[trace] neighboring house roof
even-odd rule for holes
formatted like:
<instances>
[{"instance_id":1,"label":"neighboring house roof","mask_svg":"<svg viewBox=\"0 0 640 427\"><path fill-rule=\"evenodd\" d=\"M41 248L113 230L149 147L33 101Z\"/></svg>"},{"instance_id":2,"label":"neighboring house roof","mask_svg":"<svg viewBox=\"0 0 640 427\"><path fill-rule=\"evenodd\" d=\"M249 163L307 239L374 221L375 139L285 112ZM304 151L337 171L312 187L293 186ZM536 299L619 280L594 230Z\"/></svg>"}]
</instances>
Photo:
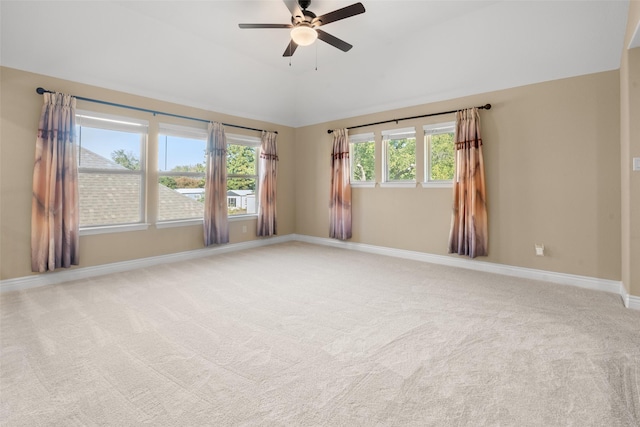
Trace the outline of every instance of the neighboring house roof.
<instances>
[{"instance_id":1,"label":"neighboring house roof","mask_svg":"<svg viewBox=\"0 0 640 427\"><path fill-rule=\"evenodd\" d=\"M189 218L204 218L204 204L163 185L159 184L159 198L158 221L162 221Z\"/></svg>"},{"instance_id":2,"label":"neighboring house roof","mask_svg":"<svg viewBox=\"0 0 640 427\"><path fill-rule=\"evenodd\" d=\"M254 190L228 190L227 193L228 196L240 196L238 197L246 196L254 194Z\"/></svg>"},{"instance_id":3,"label":"neighboring house roof","mask_svg":"<svg viewBox=\"0 0 640 427\"><path fill-rule=\"evenodd\" d=\"M125 167L111 160L99 155L96 153L83 147L78 150L79 156L79 167L84 168L109 169L115 169L126 170Z\"/></svg>"},{"instance_id":4,"label":"neighboring house roof","mask_svg":"<svg viewBox=\"0 0 640 427\"><path fill-rule=\"evenodd\" d=\"M138 222L140 214L140 175L124 175L97 173L79 173L80 222L82 226L113 224Z\"/></svg>"},{"instance_id":5,"label":"neighboring house roof","mask_svg":"<svg viewBox=\"0 0 640 427\"><path fill-rule=\"evenodd\" d=\"M117 224L137 222L139 218L141 202L140 187L141 175L102 173L80 173L79 180L80 217L82 226ZM159 200L158 221L204 217L204 204L158 183L158 196ZM80 148L81 168L113 169L127 170L124 167L87 149Z\"/></svg>"}]
</instances>

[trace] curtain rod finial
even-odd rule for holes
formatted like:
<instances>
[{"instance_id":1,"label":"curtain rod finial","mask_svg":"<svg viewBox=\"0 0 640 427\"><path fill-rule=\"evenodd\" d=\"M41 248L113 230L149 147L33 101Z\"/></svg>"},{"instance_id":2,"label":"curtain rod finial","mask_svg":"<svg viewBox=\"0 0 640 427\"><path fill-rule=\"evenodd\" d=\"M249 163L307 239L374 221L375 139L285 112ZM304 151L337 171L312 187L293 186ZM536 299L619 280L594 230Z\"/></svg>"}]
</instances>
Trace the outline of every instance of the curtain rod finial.
<instances>
[{"instance_id":1,"label":"curtain rod finial","mask_svg":"<svg viewBox=\"0 0 640 427\"><path fill-rule=\"evenodd\" d=\"M483 109L490 110L492 106L491 107L491 103L490 105L489 103L485 105L484 104Z\"/></svg>"},{"instance_id":2,"label":"curtain rod finial","mask_svg":"<svg viewBox=\"0 0 640 427\"><path fill-rule=\"evenodd\" d=\"M39 86L36 90L37 93L41 95L47 91L44 88L40 87Z\"/></svg>"}]
</instances>

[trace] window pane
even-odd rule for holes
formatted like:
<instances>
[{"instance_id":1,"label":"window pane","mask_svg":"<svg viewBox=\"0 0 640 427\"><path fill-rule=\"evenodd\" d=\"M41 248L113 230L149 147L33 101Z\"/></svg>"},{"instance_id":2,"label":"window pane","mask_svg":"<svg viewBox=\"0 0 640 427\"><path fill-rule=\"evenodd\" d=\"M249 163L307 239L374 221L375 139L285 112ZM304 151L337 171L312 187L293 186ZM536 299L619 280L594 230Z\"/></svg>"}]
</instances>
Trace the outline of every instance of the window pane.
<instances>
[{"instance_id":1,"label":"window pane","mask_svg":"<svg viewBox=\"0 0 640 427\"><path fill-rule=\"evenodd\" d=\"M202 219L204 216L204 176L200 177L186 176L161 176L159 179L159 192L158 221L167 221L189 219Z\"/></svg>"},{"instance_id":2,"label":"window pane","mask_svg":"<svg viewBox=\"0 0 640 427\"><path fill-rule=\"evenodd\" d=\"M86 168L120 169L141 170L141 134L112 130L84 127L77 127L77 134L79 137L79 168Z\"/></svg>"},{"instance_id":3,"label":"window pane","mask_svg":"<svg viewBox=\"0 0 640 427\"><path fill-rule=\"evenodd\" d=\"M454 147L453 143L454 137L454 132L431 135L427 135L427 138L430 154L429 181L449 181L453 179L454 173Z\"/></svg>"},{"instance_id":4,"label":"window pane","mask_svg":"<svg viewBox=\"0 0 640 427\"><path fill-rule=\"evenodd\" d=\"M228 175L257 175L257 155L258 147L252 146L232 144L227 144L227 171Z\"/></svg>"},{"instance_id":5,"label":"window pane","mask_svg":"<svg viewBox=\"0 0 640 427\"><path fill-rule=\"evenodd\" d=\"M143 182L144 164L142 156L146 134L119 129L108 129L109 125L119 126L124 122L108 120L102 120L101 127L77 126L78 145L80 227L140 223L143 219Z\"/></svg>"},{"instance_id":6,"label":"window pane","mask_svg":"<svg viewBox=\"0 0 640 427\"><path fill-rule=\"evenodd\" d=\"M390 139L386 141L387 147L387 157L386 161L387 181L404 181L416 179L415 162L415 149L416 151L415 137L410 138L394 139Z\"/></svg>"},{"instance_id":7,"label":"window pane","mask_svg":"<svg viewBox=\"0 0 640 427\"><path fill-rule=\"evenodd\" d=\"M180 136L160 134L158 156L159 174L158 221L165 221L195 219L202 219L204 215L204 197L206 158L206 140L201 138L192 138ZM173 175L177 172L187 172L199 175L179 176ZM163 175L168 172L171 175Z\"/></svg>"},{"instance_id":8,"label":"window pane","mask_svg":"<svg viewBox=\"0 0 640 427\"><path fill-rule=\"evenodd\" d=\"M227 194L228 214L231 216L236 215L253 214L257 214L257 203L256 192L255 192L257 180L256 178L228 178L227 185Z\"/></svg>"},{"instance_id":9,"label":"window pane","mask_svg":"<svg viewBox=\"0 0 640 427\"><path fill-rule=\"evenodd\" d=\"M360 181L374 181L375 165L375 145L374 141L366 141L368 142L354 143L351 144L351 181L355 182Z\"/></svg>"},{"instance_id":10,"label":"window pane","mask_svg":"<svg viewBox=\"0 0 640 427\"><path fill-rule=\"evenodd\" d=\"M206 140L180 137L159 134L158 165L160 171L173 172L195 172L204 173L206 165Z\"/></svg>"},{"instance_id":11,"label":"window pane","mask_svg":"<svg viewBox=\"0 0 640 427\"><path fill-rule=\"evenodd\" d=\"M141 221L141 185L142 179L139 174L83 173L79 172L79 181L80 226L111 225L115 224L136 223Z\"/></svg>"},{"instance_id":12,"label":"window pane","mask_svg":"<svg viewBox=\"0 0 640 427\"><path fill-rule=\"evenodd\" d=\"M257 199L256 195L257 185L257 157L259 148L255 145L231 144L227 144L227 196L228 214L231 216L236 215L257 214Z\"/></svg>"}]
</instances>

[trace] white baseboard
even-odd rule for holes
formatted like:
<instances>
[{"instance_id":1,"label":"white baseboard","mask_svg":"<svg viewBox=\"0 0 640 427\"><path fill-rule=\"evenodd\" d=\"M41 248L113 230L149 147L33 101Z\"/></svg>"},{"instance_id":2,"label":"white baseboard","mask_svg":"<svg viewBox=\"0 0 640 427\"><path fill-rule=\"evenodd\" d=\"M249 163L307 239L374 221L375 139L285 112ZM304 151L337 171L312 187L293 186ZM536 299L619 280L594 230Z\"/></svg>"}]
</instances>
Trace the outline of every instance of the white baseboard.
<instances>
[{"instance_id":1,"label":"white baseboard","mask_svg":"<svg viewBox=\"0 0 640 427\"><path fill-rule=\"evenodd\" d=\"M621 282L620 290L620 294L623 300L625 307L640 310L640 297L631 295L626 291L625 287L624 287Z\"/></svg>"},{"instance_id":2,"label":"white baseboard","mask_svg":"<svg viewBox=\"0 0 640 427\"><path fill-rule=\"evenodd\" d=\"M295 240L310 243L354 250L371 253L444 265L522 278L544 281L559 284L577 286L583 288L614 293L621 296L625 307L629 308L640 309L640 297L630 296L626 292L622 282L605 279L519 267L493 263L450 256L430 254L421 252L397 249L347 241L303 235L295 235Z\"/></svg>"},{"instance_id":3,"label":"white baseboard","mask_svg":"<svg viewBox=\"0 0 640 427\"><path fill-rule=\"evenodd\" d=\"M62 283L111 273L127 271L135 269L149 267L166 263L188 260L203 257L280 243L294 240L295 234L277 236L242 242L209 247L201 249L120 262L113 263L96 266L74 268L10 279L0 281L0 292L23 290L31 288Z\"/></svg>"},{"instance_id":4,"label":"white baseboard","mask_svg":"<svg viewBox=\"0 0 640 427\"><path fill-rule=\"evenodd\" d=\"M413 260L517 277L538 280L565 285L571 285L589 289L615 293L620 295L625 307L640 310L640 297L627 294L622 282L618 281L526 268L466 259L453 256L438 255L353 242L296 234L291 234L243 242L218 246L183 252L97 266L76 268L0 281L0 292L21 290L113 273L148 267L161 264L192 259L291 241L297 241Z\"/></svg>"}]
</instances>

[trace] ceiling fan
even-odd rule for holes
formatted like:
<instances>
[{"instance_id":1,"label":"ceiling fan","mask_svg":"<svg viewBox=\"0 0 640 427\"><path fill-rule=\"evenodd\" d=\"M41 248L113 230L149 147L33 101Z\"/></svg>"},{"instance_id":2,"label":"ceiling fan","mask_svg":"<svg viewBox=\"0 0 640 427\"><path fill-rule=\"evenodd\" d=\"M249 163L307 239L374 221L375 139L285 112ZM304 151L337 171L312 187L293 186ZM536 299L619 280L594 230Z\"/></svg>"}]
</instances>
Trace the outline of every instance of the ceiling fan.
<instances>
[{"instance_id":1,"label":"ceiling fan","mask_svg":"<svg viewBox=\"0 0 640 427\"><path fill-rule=\"evenodd\" d=\"M312 44L317 38L345 52L351 49L352 45L318 28L318 27L359 14L364 13L365 9L362 3L356 3L346 7L318 16L308 10L311 0L283 0L285 4L291 13L291 24L239 24L240 29L263 29L284 28L291 29L291 40L282 56L291 58L298 46L306 46Z\"/></svg>"}]
</instances>

